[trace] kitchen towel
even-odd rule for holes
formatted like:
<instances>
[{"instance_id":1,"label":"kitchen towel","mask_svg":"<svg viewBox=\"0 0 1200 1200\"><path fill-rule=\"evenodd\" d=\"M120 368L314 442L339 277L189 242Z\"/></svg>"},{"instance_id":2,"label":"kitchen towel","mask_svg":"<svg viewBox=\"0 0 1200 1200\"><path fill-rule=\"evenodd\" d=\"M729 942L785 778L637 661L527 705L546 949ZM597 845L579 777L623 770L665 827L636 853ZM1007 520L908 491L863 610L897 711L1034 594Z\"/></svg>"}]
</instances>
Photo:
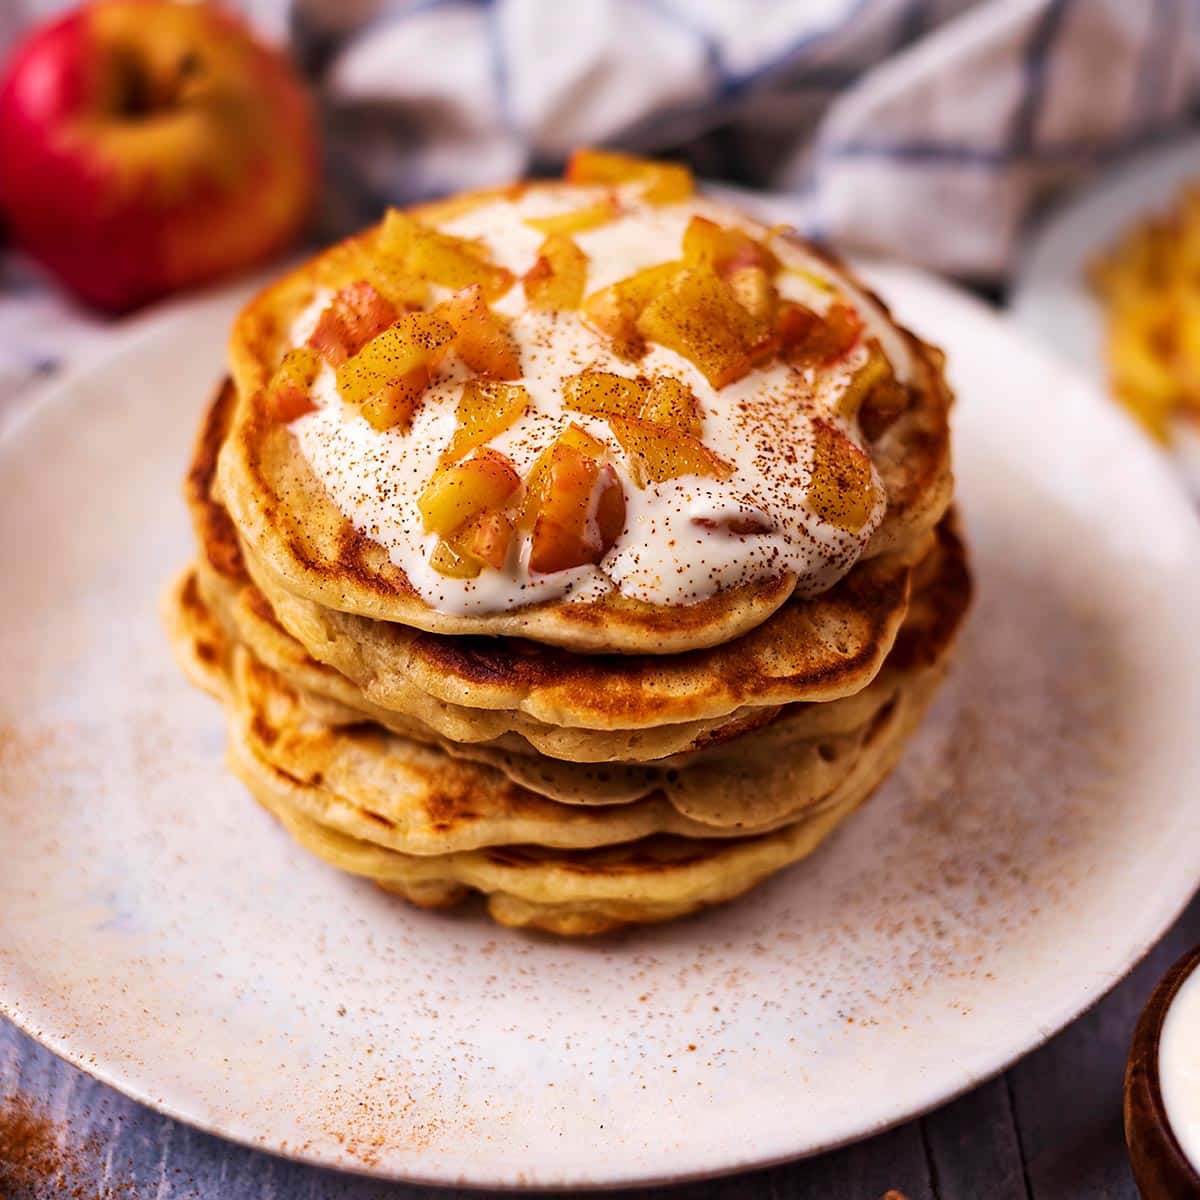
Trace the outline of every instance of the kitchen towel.
<instances>
[{"instance_id":1,"label":"kitchen towel","mask_svg":"<svg viewBox=\"0 0 1200 1200\"><path fill-rule=\"evenodd\" d=\"M319 96L326 141L326 236L375 220L385 206L559 167L572 146L597 143L687 159L701 176L766 190L757 202L774 217L854 250L886 254L970 280L1000 282L1013 267L1028 218L1047 197L1132 147L1177 132L1200 94L1200 3L1194 0L298 0L248 0L241 6L266 35L288 41ZM29 307L50 304L23 275L21 295L10 295L11 267L0 305L0 390L87 344L96 324L68 309L49 322L38 306L37 339L28 339ZM54 0L16 0L22 16L41 16L61 6ZM0 36L15 36L21 23L10 11Z\"/></svg>"}]
</instances>

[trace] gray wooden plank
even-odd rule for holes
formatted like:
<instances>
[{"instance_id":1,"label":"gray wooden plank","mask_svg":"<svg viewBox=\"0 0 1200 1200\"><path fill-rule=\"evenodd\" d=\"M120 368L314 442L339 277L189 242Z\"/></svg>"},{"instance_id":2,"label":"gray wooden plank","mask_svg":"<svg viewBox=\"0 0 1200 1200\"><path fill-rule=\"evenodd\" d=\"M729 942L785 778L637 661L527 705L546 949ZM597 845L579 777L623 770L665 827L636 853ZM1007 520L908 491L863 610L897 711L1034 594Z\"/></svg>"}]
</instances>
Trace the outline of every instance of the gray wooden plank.
<instances>
[{"instance_id":1,"label":"gray wooden plank","mask_svg":"<svg viewBox=\"0 0 1200 1200\"><path fill-rule=\"evenodd\" d=\"M766 1194L773 1200L878 1200L890 1191L900 1192L908 1200L936 1200L919 1122L912 1121L861 1143L797 1164L777 1168L769 1174L772 1190ZM750 1200L756 1193L747 1191L735 1195Z\"/></svg>"},{"instance_id":2,"label":"gray wooden plank","mask_svg":"<svg viewBox=\"0 0 1200 1200\"><path fill-rule=\"evenodd\" d=\"M670 1195L681 1200L783 1200L879 1200L890 1190L900 1190L907 1200L937 1200L931 1187L929 1168L918 1124L911 1122L866 1141L813 1159L670 1190ZM641 1189L621 1194L625 1200L649 1200L662 1194L661 1190Z\"/></svg>"},{"instance_id":3,"label":"gray wooden plank","mask_svg":"<svg viewBox=\"0 0 1200 1200\"><path fill-rule=\"evenodd\" d=\"M1009 1072L1018 1126L1033 1200L1138 1200L1125 1153L1122 1123L1122 1085L1125 1060L1135 1023L1151 991L1174 959L1200 940L1200 900L1195 900L1178 923L1140 965L1098 1005Z\"/></svg>"},{"instance_id":4,"label":"gray wooden plank","mask_svg":"<svg viewBox=\"0 0 1200 1200\"><path fill-rule=\"evenodd\" d=\"M986 1083L924 1118L921 1123L930 1157L936 1193L940 1200L1029 1200L1014 1112L1005 1078L1001 1077Z\"/></svg>"}]
</instances>

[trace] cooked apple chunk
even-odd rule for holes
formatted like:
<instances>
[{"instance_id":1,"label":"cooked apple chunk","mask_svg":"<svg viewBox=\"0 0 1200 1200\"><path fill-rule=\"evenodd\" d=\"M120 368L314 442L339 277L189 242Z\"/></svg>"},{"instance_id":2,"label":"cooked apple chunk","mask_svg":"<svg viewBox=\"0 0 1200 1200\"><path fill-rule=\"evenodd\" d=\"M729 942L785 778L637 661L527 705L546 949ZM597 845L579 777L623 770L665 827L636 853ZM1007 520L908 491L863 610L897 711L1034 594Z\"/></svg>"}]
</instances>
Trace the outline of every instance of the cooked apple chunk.
<instances>
[{"instance_id":1,"label":"cooked apple chunk","mask_svg":"<svg viewBox=\"0 0 1200 1200\"><path fill-rule=\"evenodd\" d=\"M406 429L410 424L429 384L430 372L428 367L422 366L413 369L402 376L381 386L358 405L359 412L372 427L380 432L399 427Z\"/></svg>"},{"instance_id":2,"label":"cooked apple chunk","mask_svg":"<svg viewBox=\"0 0 1200 1200\"><path fill-rule=\"evenodd\" d=\"M796 302L786 301L779 306L777 326L781 355L789 363L796 366L824 365L835 361L851 350L857 343L862 333L862 322L854 310L842 302L836 302L823 314L818 314Z\"/></svg>"},{"instance_id":3,"label":"cooked apple chunk","mask_svg":"<svg viewBox=\"0 0 1200 1200\"><path fill-rule=\"evenodd\" d=\"M368 283L400 311L424 307L428 296L428 284L405 271L402 261L381 255L371 245L367 239L356 238L336 246L325 253L318 262L318 278L321 283L337 289L359 281Z\"/></svg>"},{"instance_id":4,"label":"cooked apple chunk","mask_svg":"<svg viewBox=\"0 0 1200 1200\"><path fill-rule=\"evenodd\" d=\"M699 215L692 217L684 233L682 244L682 258L688 267L710 270L724 277L735 271L750 267L761 269L770 277L779 269L779 261L772 251L748 233L736 228L723 226Z\"/></svg>"},{"instance_id":5,"label":"cooked apple chunk","mask_svg":"<svg viewBox=\"0 0 1200 1200\"><path fill-rule=\"evenodd\" d=\"M600 548L599 557L603 557L616 542L623 532L626 518L626 503L623 488L614 466L610 463L601 466L594 494L595 500L595 523L600 536Z\"/></svg>"},{"instance_id":6,"label":"cooked apple chunk","mask_svg":"<svg viewBox=\"0 0 1200 1200\"><path fill-rule=\"evenodd\" d=\"M454 544L468 557L481 564L501 571L506 563L514 532L513 523L506 513L493 509L483 513L454 535Z\"/></svg>"},{"instance_id":7,"label":"cooked apple chunk","mask_svg":"<svg viewBox=\"0 0 1200 1200\"><path fill-rule=\"evenodd\" d=\"M585 148L574 151L569 160L565 174L567 182L585 184L616 185L635 182L643 185L642 198L652 204L668 204L680 202L690 197L695 187L691 173L684 165L657 162L619 153Z\"/></svg>"},{"instance_id":8,"label":"cooked apple chunk","mask_svg":"<svg viewBox=\"0 0 1200 1200\"><path fill-rule=\"evenodd\" d=\"M467 365L476 371L496 379L511 380L521 376L520 354L504 318L489 307L478 284L473 284L439 305L435 311L455 329L455 350Z\"/></svg>"},{"instance_id":9,"label":"cooked apple chunk","mask_svg":"<svg viewBox=\"0 0 1200 1200\"><path fill-rule=\"evenodd\" d=\"M639 418L613 417L608 420L614 435L629 459L633 481L638 488L687 475L724 479L733 474L733 466L710 450L696 437L671 427L655 424Z\"/></svg>"},{"instance_id":10,"label":"cooked apple chunk","mask_svg":"<svg viewBox=\"0 0 1200 1200\"><path fill-rule=\"evenodd\" d=\"M549 467L555 449L562 444L577 452L599 461L604 457L607 451L606 445L575 423L570 423L552 443L540 452L529 471L525 481L525 492L517 520L518 527L524 530L531 529L536 518L549 477Z\"/></svg>"},{"instance_id":11,"label":"cooked apple chunk","mask_svg":"<svg viewBox=\"0 0 1200 1200\"><path fill-rule=\"evenodd\" d=\"M529 567L532 573L547 574L598 562L614 543L624 526L625 510L624 494L614 468L559 440L552 448L539 492L530 546Z\"/></svg>"},{"instance_id":12,"label":"cooked apple chunk","mask_svg":"<svg viewBox=\"0 0 1200 1200\"><path fill-rule=\"evenodd\" d=\"M568 235L593 229L611 222L618 215L620 208L614 196L608 196L597 203L550 216L526 218L524 224L546 235L561 234Z\"/></svg>"},{"instance_id":13,"label":"cooked apple chunk","mask_svg":"<svg viewBox=\"0 0 1200 1200\"><path fill-rule=\"evenodd\" d=\"M320 359L313 349L302 347L288 351L273 374L266 391L266 399L268 410L275 419L287 423L315 410L316 406L310 394L311 387L320 367Z\"/></svg>"},{"instance_id":14,"label":"cooked apple chunk","mask_svg":"<svg viewBox=\"0 0 1200 1200\"><path fill-rule=\"evenodd\" d=\"M594 437L577 424L571 423L562 432L557 440L562 444L567 445L595 459L600 460L608 453L608 447L600 440Z\"/></svg>"},{"instance_id":15,"label":"cooked apple chunk","mask_svg":"<svg viewBox=\"0 0 1200 1200\"><path fill-rule=\"evenodd\" d=\"M868 348L867 358L863 363L852 375L846 388L837 398L836 405L838 414L850 421L856 418L867 395L877 387L892 377L890 365L876 343L871 343Z\"/></svg>"},{"instance_id":16,"label":"cooked apple chunk","mask_svg":"<svg viewBox=\"0 0 1200 1200\"><path fill-rule=\"evenodd\" d=\"M693 437L700 437L702 430L702 421L695 397L690 389L681 381L670 376L657 376L650 384L640 411L636 414L644 420L657 424L671 426Z\"/></svg>"},{"instance_id":17,"label":"cooked apple chunk","mask_svg":"<svg viewBox=\"0 0 1200 1200\"><path fill-rule=\"evenodd\" d=\"M357 353L368 342L394 323L399 315L394 305L369 283L360 281L342 288L335 293L327 307L323 310L307 344L333 366L338 366Z\"/></svg>"},{"instance_id":18,"label":"cooked apple chunk","mask_svg":"<svg viewBox=\"0 0 1200 1200\"><path fill-rule=\"evenodd\" d=\"M425 532L438 534L444 538L450 538L469 522L486 511L503 508L519 489L520 479L511 460L496 451L484 448L465 461L438 468L417 502Z\"/></svg>"},{"instance_id":19,"label":"cooked apple chunk","mask_svg":"<svg viewBox=\"0 0 1200 1200\"><path fill-rule=\"evenodd\" d=\"M751 315L740 303L728 284L708 270L689 270L678 275L667 288L643 310L637 320L637 329L647 340L661 344L691 361L714 388L719 389L747 374L772 338L770 329Z\"/></svg>"},{"instance_id":20,"label":"cooked apple chunk","mask_svg":"<svg viewBox=\"0 0 1200 1200\"><path fill-rule=\"evenodd\" d=\"M454 463L477 447L485 444L512 426L526 412L529 405L529 395L524 387L503 382L472 379L465 383L456 409L457 427L450 443L441 456L441 463Z\"/></svg>"},{"instance_id":21,"label":"cooked apple chunk","mask_svg":"<svg viewBox=\"0 0 1200 1200\"><path fill-rule=\"evenodd\" d=\"M762 267L746 266L730 272L727 277L727 281L735 297L751 316L767 330L773 329L778 302L778 293L770 275ZM763 351L768 344L771 355L777 348L778 342L772 333L767 341L760 343L759 350Z\"/></svg>"},{"instance_id":22,"label":"cooked apple chunk","mask_svg":"<svg viewBox=\"0 0 1200 1200\"><path fill-rule=\"evenodd\" d=\"M429 299L429 286L427 282L409 273L402 265L380 258L372 259L365 255L360 277L366 280L401 312L423 308Z\"/></svg>"},{"instance_id":23,"label":"cooked apple chunk","mask_svg":"<svg viewBox=\"0 0 1200 1200\"><path fill-rule=\"evenodd\" d=\"M398 322L370 341L356 354L337 368L336 381L339 394L348 403L364 406L364 413L378 429L407 422L428 381L430 373L449 349L455 338L453 327L432 312L412 312L404 315Z\"/></svg>"},{"instance_id":24,"label":"cooked apple chunk","mask_svg":"<svg viewBox=\"0 0 1200 1200\"><path fill-rule=\"evenodd\" d=\"M523 285L530 308L547 311L578 309L582 301L587 278L588 258L566 234L551 234L543 241L534 264L524 276Z\"/></svg>"},{"instance_id":25,"label":"cooked apple chunk","mask_svg":"<svg viewBox=\"0 0 1200 1200\"><path fill-rule=\"evenodd\" d=\"M617 354L630 359L639 358L645 349L645 341L637 327L638 318L647 305L679 275L683 268L680 262L672 261L644 269L588 295L584 301L582 310L585 321L612 340Z\"/></svg>"},{"instance_id":26,"label":"cooked apple chunk","mask_svg":"<svg viewBox=\"0 0 1200 1200\"><path fill-rule=\"evenodd\" d=\"M877 500L877 492L869 457L849 438L830 423L817 418L813 423L813 452L810 481L806 499L808 507L826 522L850 533L858 533L870 519Z\"/></svg>"},{"instance_id":27,"label":"cooked apple chunk","mask_svg":"<svg viewBox=\"0 0 1200 1200\"><path fill-rule=\"evenodd\" d=\"M910 391L889 373L885 378L877 382L866 394L859 411L859 424L865 438L871 442L876 441L907 409L911 401Z\"/></svg>"},{"instance_id":28,"label":"cooked apple chunk","mask_svg":"<svg viewBox=\"0 0 1200 1200\"><path fill-rule=\"evenodd\" d=\"M590 415L607 418L614 415L637 416L641 410L648 388L644 381L601 371L587 371L565 378L562 383L563 404L567 408Z\"/></svg>"},{"instance_id":29,"label":"cooked apple chunk","mask_svg":"<svg viewBox=\"0 0 1200 1200\"><path fill-rule=\"evenodd\" d=\"M475 578L481 573L481 564L476 560L457 550L444 539L439 539L435 545L429 560L432 567L442 575L452 578L466 579Z\"/></svg>"},{"instance_id":30,"label":"cooked apple chunk","mask_svg":"<svg viewBox=\"0 0 1200 1200\"><path fill-rule=\"evenodd\" d=\"M396 210L389 210L378 237L378 249L381 255L401 263L406 271L420 279L458 290L477 284L487 300L496 299L512 286L515 277L507 269L488 261L486 250L477 243L437 231Z\"/></svg>"}]
</instances>

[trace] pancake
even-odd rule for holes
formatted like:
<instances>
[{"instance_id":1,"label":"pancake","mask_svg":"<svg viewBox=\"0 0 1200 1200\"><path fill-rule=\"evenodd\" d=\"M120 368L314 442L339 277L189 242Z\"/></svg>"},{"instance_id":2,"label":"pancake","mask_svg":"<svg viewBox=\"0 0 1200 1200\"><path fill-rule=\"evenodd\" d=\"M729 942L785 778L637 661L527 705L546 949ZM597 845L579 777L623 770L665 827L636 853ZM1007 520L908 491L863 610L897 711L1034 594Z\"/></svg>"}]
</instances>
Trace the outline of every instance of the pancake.
<instances>
[{"instance_id":1,"label":"pancake","mask_svg":"<svg viewBox=\"0 0 1200 1200\"><path fill-rule=\"evenodd\" d=\"M572 936L602 933L623 925L668 920L735 898L771 874L807 856L852 812L867 799L899 759L905 739L921 714L916 704L882 753L865 761L833 802L815 807L798 820L769 833L725 839L702 839L661 834L588 850L515 845L432 855L407 854L344 832L307 814L311 804L296 780L233 747L231 765L261 804L274 814L299 843L339 869L367 877L422 907L445 907L462 901L472 890L484 894L490 915L500 923Z\"/></svg>"},{"instance_id":2,"label":"pancake","mask_svg":"<svg viewBox=\"0 0 1200 1200\"><path fill-rule=\"evenodd\" d=\"M187 499L208 571L242 588L250 566L273 616L311 655L351 681L373 707L410 717L455 741L487 741L511 731L522 734L543 754L584 761L656 758L686 750L728 723L737 731L770 718L778 705L803 701L826 701L860 692L874 676L890 648L908 602L910 564L899 554L863 562L829 592L809 600L791 600L769 621L733 643L680 655L575 655L520 639L455 637L423 633L399 624L351 616L288 593L239 543L233 522L212 495L212 473L236 401L227 382L218 392L200 434L187 481ZM592 738L591 730L617 734L616 738Z\"/></svg>"},{"instance_id":3,"label":"pancake","mask_svg":"<svg viewBox=\"0 0 1200 1200\"><path fill-rule=\"evenodd\" d=\"M375 705L411 713L415 693L465 708L519 712L545 725L590 730L633 730L724 718L745 709L799 702L826 702L861 691L878 672L895 638L907 606L912 563L893 555L862 563L830 591L809 600L789 601L762 625L722 645L671 655L582 655L522 639L429 634L398 624L350 615L298 597L281 586L254 555L245 550L246 568L282 626L313 656L352 680Z\"/></svg>"},{"instance_id":4,"label":"pancake","mask_svg":"<svg viewBox=\"0 0 1200 1200\"><path fill-rule=\"evenodd\" d=\"M843 733L805 739L787 719L664 769L616 765L602 771L534 756L442 742L437 749L365 721L351 709L315 705L242 646L231 648L197 591L194 573L188 572L176 583L168 603L168 621L181 661L195 681L222 698L233 715L231 738L247 753L321 794L335 791L342 810L348 802L390 828L419 808L447 835L447 819L469 813L485 842L529 840L548 845L604 844L659 832L722 836L773 827L809 808L829 802L906 726L910 708L924 705L941 675L950 644L926 645L924 661L897 675L885 702L871 712L862 726ZM495 812L525 818L524 829L541 819L539 837L501 837L495 830ZM602 807L620 832L612 836L598 823L567 821L568 806ZM433 852L407 844L393 847L412 853ZM315 799L310 806L322 813L331 801ZM634 812L640 822L628 831Z\"/></svg>"},{"instance_id":5,"label":"pancake","mask_svg":"<svg viewBox=\"0 0 1200 1200\"><path fill-rule=\"evenodd\" d=\"M765 623L790 598L798 576L784 571L724 589L689 604L657 604L615 591L589 600L551 600L502 611L456 614L430 606L381 544L365 536L342 514L299 451L292 431L268 413L263 391L298 316L341 270L352 247L372 252L379 239L378 227L322 255L259 295L237 321L231 344L231 364L239 401L230 434L220 456L219 493L245 543L251 548L261 576L271 578L277 591L321 608L435 634L522 638L586 653L672 655L728 642ZM887 510L864 551L863 559L908 553L935 526L949 502L952 488L947 417L950 401L936 353L894 323L881 304L834 265L825 268L885 323L896 342L906 347L912 371L905 411L867 447L886 492ZM432 223L486 201L525 195L542 185L456 198L449 207L428 205L417 214ZM809 267L826 260L810 247L780 239L775 246L782 256L790 245Z\"/></svg>"}]
</instances>

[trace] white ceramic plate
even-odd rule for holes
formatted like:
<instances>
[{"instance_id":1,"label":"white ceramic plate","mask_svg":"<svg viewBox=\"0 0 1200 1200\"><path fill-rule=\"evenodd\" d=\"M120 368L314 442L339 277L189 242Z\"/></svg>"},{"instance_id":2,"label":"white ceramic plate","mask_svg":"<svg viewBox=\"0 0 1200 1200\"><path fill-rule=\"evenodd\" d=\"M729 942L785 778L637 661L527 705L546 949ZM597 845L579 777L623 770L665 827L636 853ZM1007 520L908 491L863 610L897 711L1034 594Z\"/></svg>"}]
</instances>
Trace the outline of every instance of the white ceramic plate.
<instances>
[{"instance_id":1,"label":"white ceramic plate","mask_svg":"<svg viewBox=\"0 0 1200 1200\"><path fill-rule=\"evenodd\" d=\"M1200 181L1200 137L1188 135L1120 161L1094 185L1050 215L1033 236L1016 277L1008 306L1015 323L1071 362L1099 387L1107 389L1102 310L1088 288L1085 277L1088 265L1126 230L1149 215L1167 209L1185 184ZM1179 422L1171 454L1191 491L1200 495L1200 431L1193 422Z\"/></svg>"},{"instance_id":2,"label":"white ceramic plate","mask_svg":"<svg viewBox=\"0 0 1200 1200\"><path fill-rule=\"evenodd\" d=\"M170 659L155 609L162 584L190 555L178 482L235 304L219 298L156 319L108 359L62 383L0 445L0 994L5 1012L60 1054L153 1107L229 1137L307 1160L412 1180L489 1185L603 1185L684 1178L813 1153L909 1117L992 1074L1050 1035L1115 982L1173 919L1198 880L1200 535L1167 470L1107 402L972 301L914 273L882 268L873 275L902 318L947 347L959 394L957 465L980 591L952 678L894 780L814 857L735 905L686 922L577 945L504 931L472 913L422 914L300 852L224 771L217 707L184 683Z\"/></svg>"}]
</instances>

